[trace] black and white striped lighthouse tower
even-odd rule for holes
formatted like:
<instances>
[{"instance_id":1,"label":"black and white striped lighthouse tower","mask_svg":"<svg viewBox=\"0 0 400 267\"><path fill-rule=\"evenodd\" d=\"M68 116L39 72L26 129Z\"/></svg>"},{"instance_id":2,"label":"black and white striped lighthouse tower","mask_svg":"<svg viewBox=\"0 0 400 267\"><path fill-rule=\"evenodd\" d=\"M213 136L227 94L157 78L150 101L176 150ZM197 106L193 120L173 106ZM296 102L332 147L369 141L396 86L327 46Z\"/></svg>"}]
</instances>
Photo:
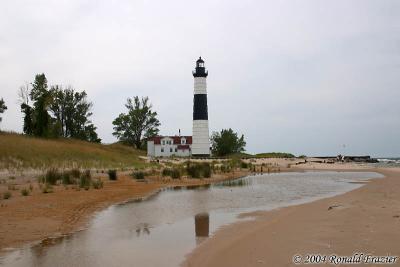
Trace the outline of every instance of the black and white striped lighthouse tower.
<instances>
[{"instance_id":1,"label":"black and white striped lighthouse tower","mask_svg":"<svg viewBox=\"0 0 400 267\"><path fill-rule=\"evenodd\" d=\"M192 156L197 157L210 157L210 147L209 130L208 117L207 94L207 88L206 79L208 75L208 71L206 71L204 64L204 60L200 57L196 62L196 67L193 72L194 80L194 91L193 114L193 125Z\"/></svg>"}]
</instances>

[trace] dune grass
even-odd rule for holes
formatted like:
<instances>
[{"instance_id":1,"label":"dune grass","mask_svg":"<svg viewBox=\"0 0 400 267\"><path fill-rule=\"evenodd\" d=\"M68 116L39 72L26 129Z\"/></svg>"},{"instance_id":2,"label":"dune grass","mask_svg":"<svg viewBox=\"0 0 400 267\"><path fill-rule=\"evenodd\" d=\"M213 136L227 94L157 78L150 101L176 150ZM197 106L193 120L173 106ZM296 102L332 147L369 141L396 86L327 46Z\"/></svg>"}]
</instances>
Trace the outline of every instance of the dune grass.
<instances>
[{"instance_id":1,"label":"dune grass","mask_svg":"<svg viewBox=\"0 0 400 267\"><path fill-rule=\"evenodd\" d=\"M96 168L100 169L113 168L145 167L145 162L138 157L145 156L147 152L134 149L134 148L118 143L106 145L77 140L60 138L58 139L44 139L25 136L20 134L0 132L0 169L18 169L31 168L35 169L62 168Z\"/></svg>"},{"instance_id":2,"label":"dune grass","mask_svg":"<svg viewBox=\"0 0 400 267\"><path fill-rule=\"evenodd\" d=\"M296 157L294 155L290 153L278 152L270 152L266 153L260 153L255 155L255 157L260 158L292 158Z\"/></svg>"},{"instance_id":3,"label":"dune grass","mask_svg":"<svg viewBox=\"0 0 400 267\"><path fill-rule=\"evenodd\" d=\"M292 158L296 157L294 155L290 153L280 152L271 152L255 154L255 155L250 154L242 152L241 153L237 153L228 155L227 158L235 159L240 158Z\"/></svg>"}]
</instances>

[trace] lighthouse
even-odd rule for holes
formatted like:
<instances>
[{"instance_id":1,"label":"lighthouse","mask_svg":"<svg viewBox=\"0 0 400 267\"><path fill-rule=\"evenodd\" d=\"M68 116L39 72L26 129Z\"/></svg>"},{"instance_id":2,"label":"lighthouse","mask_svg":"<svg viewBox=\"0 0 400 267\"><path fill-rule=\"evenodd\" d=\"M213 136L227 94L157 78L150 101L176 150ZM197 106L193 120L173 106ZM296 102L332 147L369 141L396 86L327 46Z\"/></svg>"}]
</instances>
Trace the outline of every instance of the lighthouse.
<instances>
[{"instance_id":1,"label":"lighthouse","mask_svg":"<svg viewBox=\"0 0 400 267\"><path fill-rule=\"evenodd\" d=\"M192 73L194 77L194 90L193 111L193 115L192 156L197 157L210 157L210 147L209 130L208 117L207 94L207 88L206 79L208 75L208 70L207 72L204 65L204 61L200 56L196 63L196 68Z\"/></svg>"}]
</instances>

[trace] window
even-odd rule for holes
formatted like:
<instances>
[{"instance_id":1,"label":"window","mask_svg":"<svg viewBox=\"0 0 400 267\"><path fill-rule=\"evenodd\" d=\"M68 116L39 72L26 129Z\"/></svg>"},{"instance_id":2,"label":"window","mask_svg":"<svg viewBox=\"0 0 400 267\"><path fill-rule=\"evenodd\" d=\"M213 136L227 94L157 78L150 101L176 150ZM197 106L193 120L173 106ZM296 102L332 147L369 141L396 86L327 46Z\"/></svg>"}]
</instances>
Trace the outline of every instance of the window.
<instances>
[{"instance_id":1,"label":"window","mask_svg":"<svg viewBox=\"0 0 400 267\"><path fill-rule=\"evenodd\" d=\"M161 148L161 152L163 153L164 152L164 148Z\"/></svg>"},{"instance_id":2,"label":"window","mask_svg":"<svg viewBox=\"0 0 400 267\"><path fill-rule=\"evenodd\" d=\"M164 141L163 139L162 144L165 145L165 140Z\"/></svg>"},{"instance_id":3,"label":"window","mask_svg":"<svg viewBox=\"0 0 400 267\"><path fill-rule=\"evenodd\" d=\"M175 148L175 152L177 152L177 148Z\"/></svg>"},{"instance_id":4,"label":"window","mask_svg":"<svg viewBox=\"0 0 400 267\"><path fill-rule=\"evenodd\" d=\"M181 139L181 144L185 144L186 142L186 140L185 139Z\"/></svg>"},{"instance_id":5,"label":"window","mask_svg":"<svg viewBox=\"0 0 400 267\"><path fill-rule=\"evenodd\" d=\"M170 148L170 152L173 152L173 150L174 149Z\"/></svg>"}]
</instances>

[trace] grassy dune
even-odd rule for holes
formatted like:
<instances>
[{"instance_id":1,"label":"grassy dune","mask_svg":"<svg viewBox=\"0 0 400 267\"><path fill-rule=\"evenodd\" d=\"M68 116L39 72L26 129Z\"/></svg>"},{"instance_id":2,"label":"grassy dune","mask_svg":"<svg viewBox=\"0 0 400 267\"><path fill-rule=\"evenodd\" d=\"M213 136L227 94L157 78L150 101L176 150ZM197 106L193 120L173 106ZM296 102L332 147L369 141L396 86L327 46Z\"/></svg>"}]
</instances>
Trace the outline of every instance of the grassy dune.
<instances>
[{"instance_id":1,"label":"grassy dune","mask_svg":"<svg viewBox=\"0 0 400 267\"><path fill-rule=\"evenodd\" d=\"M97 144L78 140L64 139L44 139L24 136L17 134L0 132L0 169L22 169L26 168L43 169L51 167L70 168L74 167L81 168L112 168L141 167L145 165L144 161L139 159L139 156L144 156L146 153L118 143L107 145Z\"/></svg>"}]
</instances>

